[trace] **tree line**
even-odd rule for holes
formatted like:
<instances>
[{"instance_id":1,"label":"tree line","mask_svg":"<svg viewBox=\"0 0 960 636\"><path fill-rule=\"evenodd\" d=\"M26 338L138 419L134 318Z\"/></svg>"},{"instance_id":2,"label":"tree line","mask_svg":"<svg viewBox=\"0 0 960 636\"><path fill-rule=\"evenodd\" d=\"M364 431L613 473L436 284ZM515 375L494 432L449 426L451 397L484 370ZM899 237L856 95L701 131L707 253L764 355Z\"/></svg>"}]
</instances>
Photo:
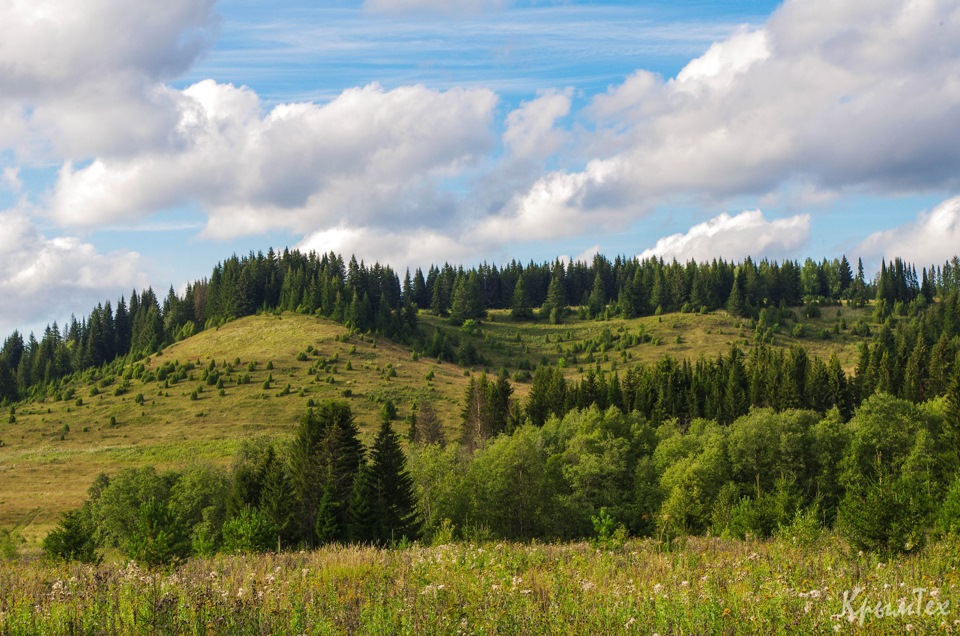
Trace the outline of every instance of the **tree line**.
<instances>
[{"instance_id":1,"label":"tree line","mask_svg":"<svg viewBox=\"0 0 960 636\"><path fill-rule=\"evenodd\" d=\"M55 559L99 561L102 548L115 548L131 559L150 566L173 563L193 555L208 555L220 551L236 553L309 547L335 542L359 542L380 545L417 539L420 527L414 488L399 439L388 418L383 418L371 448L364 447L348 403L328 400L302 415L293 440L286 444L260 438L243 444L230 471L207 465L159 474L153 467L126 470L112 477L101 473L88 490L88 500L78 509L66 512L42 543L46 553Z\"/></svg>"},{"instance_id":2,"label":"tree line","mask_svg":"<svg viewBox=\"0 0 960 636\"><path fill-rule=\"evenodd\" d=\"M463 444L414 444L408 464L417 489L426 534L454 529L461 538L567 540L595 536L605 521L621 527L625 535L671 539L693 534L746 537L813 535L834 527L856 548L891 554L919 550L928 538L960 532L960 383L954 383L950 396L919 405L881 392L864 401L846 421L835 407L824 414L802 409L755 408L726 425L701 417L684 424L674 417L657 424L640 412L593 406L550 415L542 426L526 424L509 433L501 433L470 451Z\"/></svg>"},{"instance_id":3,"label":"tree line","mask_svg":"<svg viewBox=\"0 0 960 636\"><path fill-rule=\"evenodd\" d=\"M866 280L860 260L855 273L847 259L791 261L745 260L739 263L716 260L705 263L594 257L592 262L512 263L501 267L485 263L469 270L447 264L406 272L403 281L391 267L376 263L370 267L352 257L347 263L340 255L286 250L278 254L272 250L242 257L233 256L215 266L210 276L187 285L181 296L171 288L162 300L150 289L132 293L129 298L100 304L82 321L74 317L62 328L54 321L39 338L14 331L0 349L0 402L11 402L53 389L69 375L127 356L136 359L200 331L260 311L288 310L325 316L348 327L433 349L468 366L476 362L475 354L452 351L449 343L436 342L416 328L418 309L449 317L456 324L484 317L487 309L508 309L516 320L548 319L559 323L573 305L586 317L599 318L615 315L629 318L663 312L727 310L734 315L764 320L763 310L805 305L827 305L844 301L861 304L875 298L878 318L919 313L939 296L947 309L938 320L955 336L958 322L957 294L960 289L960 259L920 269L899 259L883 264L874 281ZM927 347L936 342L926 331Z\"/></svg>"}]
</instances>

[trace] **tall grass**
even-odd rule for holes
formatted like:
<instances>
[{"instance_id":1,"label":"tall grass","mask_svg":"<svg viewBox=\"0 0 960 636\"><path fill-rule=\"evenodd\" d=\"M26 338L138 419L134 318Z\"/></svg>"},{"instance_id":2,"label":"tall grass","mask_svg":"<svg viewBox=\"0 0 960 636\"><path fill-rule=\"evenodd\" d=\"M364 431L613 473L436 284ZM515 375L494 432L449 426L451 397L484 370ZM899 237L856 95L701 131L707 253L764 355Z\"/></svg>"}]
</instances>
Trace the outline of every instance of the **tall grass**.
<instances>
[{"instance_id":1,"label":"tall grass","mask_svg":"<svg viewBox=\"0 0 960 636\"><path fill-rule=\"evenodd\" d=\"M94 566L23 562L0 563L0 633L143 634L162 633L205 634L433 634L641 634L955 633L960 625L960 542L937 543L918 555L887 563L869 555L853 554L841 541L829 536L810 546L784 539L757 543L694 537L667 550L654 541L629 541L620 549L600 550L585 543L558 545L483 543L385 550L339 545L317 551L192 560L170 572L147 572L128 562ZM845 610L844 592L850 608L870 607L863 617ZM908 612L922 589L921 612ZM893 615L878 617L873 609L878 603ZM928 600L935 602L933 613L926 613Z\"/></svg>"}]
</instances>

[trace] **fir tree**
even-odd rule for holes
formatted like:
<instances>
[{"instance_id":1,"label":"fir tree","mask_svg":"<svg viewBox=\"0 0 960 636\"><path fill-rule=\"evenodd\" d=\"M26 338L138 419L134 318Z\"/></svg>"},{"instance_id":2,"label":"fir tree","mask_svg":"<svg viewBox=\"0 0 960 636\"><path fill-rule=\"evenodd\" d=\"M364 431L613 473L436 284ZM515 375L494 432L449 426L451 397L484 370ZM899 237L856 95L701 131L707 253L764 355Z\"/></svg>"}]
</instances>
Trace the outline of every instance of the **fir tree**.
<instances>
[{"instance_id":1,"label":"fir tree","mask_svg":"<svg viewBox=\"0 0 960 636\"><path fill-rule=\"evenodd\" d=\"M393 430L389 421L383 420L371 452L370 472L373 480L376 506L373 517L376 521L373 530L372 540L379 544L384 545L390 542L403 539L412 540L417 538L419 531L414 484L406 468L406 460L397 436Z\"/></svg>"},{"instance_id":2,"label":"fir tree","mask_svg":"<svg viewBox=\"0 0 960 636\"><path fill-rule=\"evenodd\" d=\"M514 290L511 308L511 317L515 320L527 320L533 317L533 313L529 297L527 293L524 281L524 277L522 274L517 281Z\"/></svg>"},{"instance_id":3,"label":"fir tree","mask_svg":"<svg viewBox=\"0 0 960 636\"><path fill-rule=\"evenodd\" d=\"M437 444L444 445L445 440L440 419L432 405L428 402L418 404L413 420L412 427L416 430L415 437L411 436L411 441L423 445Z\"/></svg>"}]
</instances>

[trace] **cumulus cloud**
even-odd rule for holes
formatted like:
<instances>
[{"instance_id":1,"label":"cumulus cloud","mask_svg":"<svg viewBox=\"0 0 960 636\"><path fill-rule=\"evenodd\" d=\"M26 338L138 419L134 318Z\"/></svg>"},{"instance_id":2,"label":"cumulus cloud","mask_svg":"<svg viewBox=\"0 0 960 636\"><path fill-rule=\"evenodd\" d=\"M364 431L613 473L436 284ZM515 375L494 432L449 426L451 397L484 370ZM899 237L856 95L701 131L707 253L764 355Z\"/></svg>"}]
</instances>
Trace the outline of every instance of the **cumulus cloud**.
<instances>
[{"instance_id":1,"label":"cumulus cloud","mask_svg":"<svg viewBox=\"0 0 960 636\"><path fill-rule=\"evenodd\" d=\"M171 0L160 3L149 0L91 0L80 3L69 0L11 0L0 4L0 142L23 156L34 159L132 153L143 147L165 143L167 134L176 121L173 94L159 83L182 74L208 46L217 32L217 18L213 10L216 0Z\"/></svg>"},{"instance_id":2,"label":"cumulus cloud","mask_svg":"<svg viewBox=\"0 0 960 636\"><path fill-rule=\"evenodd\" d=\"M960 253L960 196L943 201L931 211L921 212L914 221L889 230L873 233L860 244L857 252L875 260L882 258L891 259L897 257L918 264L940 265Z\"/></svg>"},{"instance_id":3,"label":"cumulus cloud","mask_svg":"<svg viewBox=\"0 0 960 636\"><path fill-rule=\"evenodd\" d=\"M464 263L482 254L478 246L465 244L450 236L425 229L385 233L376 228L341 226L312 233L296 246L303 251L312 251L323 253L333 252L345 255L354 255L359 259L389 263L395 267L425 268L432 264L445 262ZM483 253L486 258L490 255Z\"/></svg>"},{"instance_id":4,"label":"cumulus cloud","mask_svg":"<svg viewBox=\"0 0 960 636\"><path fill-rule=\"evenodd\" d=\"M782 257L802 247L809 237L810 218L807 214L768 221L760 210L742 212L734 216L723 213L703 223L693 226L688 232L676 234L659 239L654 247L645 250L637 257L641 259L660 258L669 261L675 259L682 263L690 260L707 261L717 258L736 261L749 256L756 258L764 256Z\"/></svg>"},{"instance_id":5,"label":"cumulus cloud","mask_svg":"<svg viewBox=\"0 0 960 636\"><path fill-rule=\"evenodd\" d=\"M545 176L503 213L503 222L532 220L544 205L579 219L579 226L568 226L568 232L579 232L593 223L592 210L613 210L624 224L639 210L622 202L643 200L651 210L656 204L677 199L715 201L741 195L768 195L786 184L800 182L819 192L864 187L877 191L915 191L960 187L960 96L960 6L951 0L926 0L908 3L892 0L868 3L837 3L824 0L787 0L760 30L740 30L689 63L675 78L667 80L642 70L595 98L586 112L596 123L596 131L584 137L583 146L594 157L581 172L562 170ZM547 237L556 231L546 226L538 234Z\"/></svg>"},{"instance_id":6,"label":"cumulus cloud","mask_svg":"<svg viewBox=\"0 0 960 636\"><path fill-rule=\"evenodd\" d=\"M113 160L98 159L80 169L67 162L48 201L49 215L63 226L90 228L145 215L185 203L198 202L208 214L207 236L226 238L280 228L306 233L321 227L331 227L347 216L355 224L389 226L414 224L441 225L449 221L452 204L434 185L439 181L456 175L492 147L491 121L497 98L491 91L454 89L442 93L415 85L387 91L377 85L347 90L328 104L281 104L265 114L255 92L206 80L182 91L179 102L178 142L169 150Z\"/></svg>"},{"instance_id":7,"label":"cumulus cloud","mask_svg":"<svg viewBox=\"0 0 960 636\"><path fill-rule=\"evenodd\" d=\"M507 116L503 142L517 158L544 157L556 152L562 144L566 136L562 130L555 127L556 120L568 116L570 111L572 90L568 89L562 92L553 90L542 92L536 99L526 102Z\"/></svg>"},{"instance_id":8,"label":"cumulus cloud","mask_svg":"<svg viewBox=\"0 0 960 636\"><path fill-rule=\"evenodd\" d=\"M5 167L0 174L0 189L5 189L14 192L19 192L22 186L22 182L19 176L19 168L10 166L11 167Z\"/></svg>"},{"instance_id":9,"label":"cumulus cloud","mask_svg":"<svg viewBox=\"0 0 960 636\"><path fill-rule=\"evenodd\" d=\"M71 313L83 314L106 297L128 293L131 288L147 286L146 276L141 273L141 258L136 252L124 251L101 253L92 245L74 237L47 238L37 230L24 212L16 210L0 211L0 294L4 300L0 305L0 333L8 333L15 328L45 320L52 320L51 316L67 317Z\"/></svg>"},{"instance_id":10,"label":"cumulus cloud","mask_svg":"<svg viewBox=\"0 0 960 636\"><path fill-rule=\"evenodd\" d=\"M7 95L37 96L75 88L97 77L133 72L158 80L174 77L186 70L210 42L216 31L217 22L213 9L216 0L170 0L160 3L149 0L85 0L82 4L71 0L12 0L0 4L0 81Z\"/></svg>"}]
</instances>

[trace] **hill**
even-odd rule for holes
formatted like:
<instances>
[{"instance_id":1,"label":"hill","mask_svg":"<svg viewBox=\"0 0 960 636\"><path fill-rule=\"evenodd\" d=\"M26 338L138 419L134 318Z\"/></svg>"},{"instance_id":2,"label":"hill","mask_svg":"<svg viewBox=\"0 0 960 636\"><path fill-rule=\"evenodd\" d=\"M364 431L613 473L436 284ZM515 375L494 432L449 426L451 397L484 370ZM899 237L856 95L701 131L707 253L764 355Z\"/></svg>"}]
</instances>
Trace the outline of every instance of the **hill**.
<instances>
[{"instance_id":1,"label":"hill","mask_svg":"<svg viewBox=\"0 0 960 636\"><path fill-rule=\"evenodd\" d=\"M0 436L0 527L19 524L29 541L44 535L60 511L77 506L97 473L113 473L125 467L152 464L160 468L182 467L195 462L226 464L243 440L259 435L289 437L298 418L313 402L333 397L348 399L362 429L369 437L383 403L393 401L401 418L409 414L415 402L431 401L441 418L448 438L456 437L462 401L471 373L507 371L514 379L514 397L523 401L529 391L528 372L541 364L561 367L566 378L577 379L589 368L620 372L638 364L651 364L667 355L680 359L713 358L736 346L747 349L753 346L753 324L720 312L704 314L677 313L631 319L587 320L573 317L561 324L511 321L506 311L491 311L485 321L457 327L436 316L420 313L419 321L422 332L458 340L460 347L471 347L476 364L464 368L383 339L354 332L327 319L289 312L249 316L186 338L143 360L123 360L81 373L58 387L57 393L18 404ZM839 325L870 319L870 308L825 308L819 318L802 318L804 338L793 338L794 329L782 328L773 341L773 347L804 346L810 354L826 358L835 352L848 373L853 372L860 338Z\"/></svg>"}]
</instances>

